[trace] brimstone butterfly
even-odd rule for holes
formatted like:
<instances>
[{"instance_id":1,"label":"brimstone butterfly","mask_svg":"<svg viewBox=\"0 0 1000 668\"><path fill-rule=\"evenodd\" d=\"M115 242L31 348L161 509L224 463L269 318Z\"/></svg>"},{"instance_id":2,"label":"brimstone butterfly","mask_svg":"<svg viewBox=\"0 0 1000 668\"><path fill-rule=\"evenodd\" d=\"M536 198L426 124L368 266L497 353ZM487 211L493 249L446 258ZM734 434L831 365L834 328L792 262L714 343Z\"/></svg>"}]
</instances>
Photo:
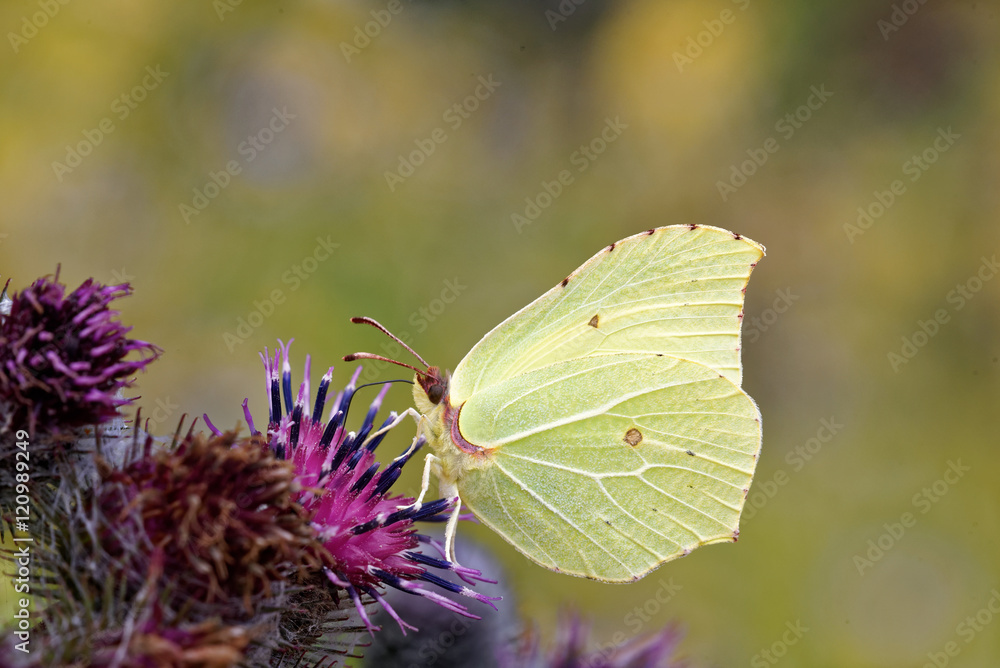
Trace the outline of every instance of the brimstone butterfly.
<instances>
[{"instance_id":1,"label":"brimstone butterfly","mask_svg":"<svg viewBox=\"0 0 1000 668\"><path fill-rule=\"evenodd\" d=\"M667 226L635 235L604 248L549 291L495 327L462 360L450 378L435 366L417 373L414 393L420 434L433 450L425 466L423 497L431 470L437 474L441 496L458 497L475 516L534 562L552 570L609 582L629 582L701 545L736 540L740 515L752 480L761 445L761 416L755 403L741 388L740 335L745 289L752 269L764 254L764 247L735 233L706 225ZM458 503L447 530L448 555L452 558Z\"/></svg>"}]
</instances>

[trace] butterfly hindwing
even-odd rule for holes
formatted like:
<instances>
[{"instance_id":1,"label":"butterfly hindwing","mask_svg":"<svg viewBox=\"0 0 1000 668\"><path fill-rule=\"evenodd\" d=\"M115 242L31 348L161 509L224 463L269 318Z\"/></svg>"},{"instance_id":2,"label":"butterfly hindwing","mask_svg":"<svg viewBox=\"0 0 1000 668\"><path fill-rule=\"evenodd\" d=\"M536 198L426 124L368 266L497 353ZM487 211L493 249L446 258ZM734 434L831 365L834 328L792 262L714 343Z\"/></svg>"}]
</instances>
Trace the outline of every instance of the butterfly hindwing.
<instances>
[{"instance_id":1,"label":"butterfly hindwing","mask_svg":"<svg viewBox=\"0 0 1000 668\"><path fill-rule=\"evenodd\" d=\"M487 450L485 466L467 471L457 482L462 500L480 519L534 561L551 569L607 581L630 581L700 545L733 539L760 449L760 419L755 403L734 383L710 367L679 358L643 353L592 356L559 362L515 376L475 393L463 406L459 423L463 437Z\"/></svg>"}]
</instances>

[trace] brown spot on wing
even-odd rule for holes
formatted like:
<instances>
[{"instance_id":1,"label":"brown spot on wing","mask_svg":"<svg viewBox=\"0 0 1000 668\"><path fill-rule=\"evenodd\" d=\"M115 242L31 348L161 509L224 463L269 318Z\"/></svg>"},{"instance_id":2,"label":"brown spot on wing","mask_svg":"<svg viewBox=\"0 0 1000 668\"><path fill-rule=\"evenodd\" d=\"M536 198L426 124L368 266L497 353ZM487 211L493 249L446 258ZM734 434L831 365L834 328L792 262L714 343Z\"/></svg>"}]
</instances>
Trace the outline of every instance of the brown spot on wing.
<instances>
[{"instance_id":1,"label":"brown spot on wing","mask_svg":"<svg viewBox=\"0 0 1000 668\"><path fill-rule=\"evenodd\" d=\"M568 284L569 280L569 277L567 277L563 279L560 284L563 288L564 287Z\"/></svg>"},{"instance_id":2,"label":"brown spot on wing","mask_svg":"<svg viewBox=\"0 0 1000 668\"><path fill-rule=\"evenodd\" d=\"M694 230L698 228L698 225L696 224L689 224L688 226L689 230L693 231Z\"/></svg>"},{"instance_id":3,"label":"brown spot on wing","mask_svg":"<svg viewBox=\"0 0 1000 668\"><path fill-rule=\"evenodd\" d=\"M625 435L623 440L631 446L635 447L641 442L643 437L641 432L637 429L633 427L628 430Z\"/></svg>"},{"instance_id":4,"label":"brown spot on wing","mask_svg":"<svg viewBox=\"0 0 1000 668\"><path fill-rule=\"evenodd\" d=\"M599 324L599 316L600 315L596 314L589 320L588 325L594 327L594 328L598 328Z\"/></svg>"},{"instance_id":5,"label":"brown spot on wing","mask_svg":"<svg viewBox=\"0 0 1000 668\"><path fill-rule=\"evenodd\" d=\"M655 229L651 229L646 232L647 235L652 235L655 233Z\"/></svg>"},{"instance_id":6,"label":"brown spot on wing","mask_svg":"<svg viewBox=\"0 0 1000 668\"><path fill-rule=\"evenodd\" d=\"M737 233L732 233L735 240L741 240L742 238L743 237L739 234Z\"/></svg>"},{"instance_id":7,"label":"brown spot on wing","mask_svg":"<svg viewBox=\"0 0 1000 668\"><path fill-rule=\"evenodd\" d=\"M617 242L610 244L609 246L605 248L605 251L611 253L609 252L613 251L616 247Z\"/></svg>"}]
</instances>

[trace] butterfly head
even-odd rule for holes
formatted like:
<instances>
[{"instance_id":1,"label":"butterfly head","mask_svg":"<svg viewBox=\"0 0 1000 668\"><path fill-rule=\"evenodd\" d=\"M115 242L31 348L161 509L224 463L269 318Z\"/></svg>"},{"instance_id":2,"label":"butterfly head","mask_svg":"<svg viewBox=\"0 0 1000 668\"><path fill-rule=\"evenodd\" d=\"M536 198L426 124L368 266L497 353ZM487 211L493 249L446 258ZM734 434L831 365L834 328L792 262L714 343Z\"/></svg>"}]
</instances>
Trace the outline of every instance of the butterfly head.
<instances>
[{"instance_id":1,"label":"butterfly head","mask_svg":"<svg viewBox=\"0 0 1000 668\"><path fill-rule=\"evenodd\" d=\"M416 406L419 412L424 415L430 415L440 406L448 407L450 374L435 366L431 366L425 371L418 371L415 376L415 381L413 393Z\"/></svg>"},{"instance_id":2,"label":"butterfly head","mask_svg":"<svg viewBox=\"0 0 1000 668\"><path fill-rule=\"evenodd\" d=\"M447 374L443 375L439 367L433 366L428 368L426 372L417 374L416 380L425 394L429 402L434 405L440 404L448 395L449 378Z\"/></svg>"}]
</instances>

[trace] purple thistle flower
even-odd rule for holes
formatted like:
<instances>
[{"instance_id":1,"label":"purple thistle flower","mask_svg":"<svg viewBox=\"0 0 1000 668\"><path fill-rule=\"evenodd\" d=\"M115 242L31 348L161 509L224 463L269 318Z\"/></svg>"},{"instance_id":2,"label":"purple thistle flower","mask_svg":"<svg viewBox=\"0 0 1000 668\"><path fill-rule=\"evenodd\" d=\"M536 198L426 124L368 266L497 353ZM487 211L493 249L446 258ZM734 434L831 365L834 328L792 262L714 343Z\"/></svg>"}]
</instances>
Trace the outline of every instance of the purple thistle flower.
<instances>
[{"instance_id":1,"label":"purple thistle flower","mask_svg":"<svg viewBox=\"0 0 1000 668\"><path fill-rule=\"evenodd\" d=\"M673 658L682 634L673 626L668 626L656 632L632 638L618 645L611 645L598 650L587 651L590 637L590 627L575 614L561 616L555 642L548 657L540 655L537 642L531 638L514 660L508 659L506 664L520 668L685 668L688 664Z\"/></svg>"},{"instance_id":2,"label":"purple thistle flower","mask_svg":"<svg viewBox=\"0 0 1000 668\"><path fill-rule=\"evenodd\" d=\"M375 630L363 606L363 594L376 600L403 630L416 628L403 621L379 593L387 586L428 599L459 615L479 620L466 607L428 587L470 597L495 608L494 599L437 575L434 571L454 573L469 584L489 581L477 570L462 567L447 560L439 543L417 533L414 521L446 521L453 504L445 498L415 506L413 498L388 495L390 488L400 475L403 466L423 443L418 441L381 471L373 453L388 431L401 420L393 411L377 430L374 423L388 387L378 393L357 432L346 432L345 423L361 370L357 370L348 385L332 400L327 420L322 419L332 378L332 366L322 378L310 411L310 356L306 357L304 378L294 402L287 345L280 342L272 360L266 350L261 356L265 367L269 412L267 440L279 457L292 460L302 489L298 501L312 514L312 523L329 557L324 572L329 581L349 593L369 633ZM417 549L421 543L433 546L441 556L430 556ZM252 432L257 433L245 399L243 410Z\"/></svg>"},{"instance_id":3,"label":"purple thistle flower","mask_svg":"<svg viewBox=\"0 0 1000 668\"><path fill-rule=\"evenodd\" d=\"M238 439L234 431L208 438L190 434L169 450L153 452L154 438L147 435L141 457L118 469L100 463L101 481L95 492L101 517L111 518L107 525L94 529L104 553L120 566L136 562L128 576L134 582L139 580L142 562L149 559L150 550L136 547L150 545L163 554L164 572L177 586L175 610L191 599L215 616L225 619L239 619L252 612L260 601L276 595L275 585L322 562L313 553L313 536L306 511L296 500L298 490L291 464L274 456L260 436Z\"/></svg>"},{"instance_id":4,"label":"purple thistle flower","mask_svg":"<svg viewBox=\"0 0 1000 668\"><path fill-rule=\"evenodd\" d=\"M63 640L44 636L31 644L31 651L27 653L16 648L19 639L10 633L0 639L0 666L7 668L41 668L58 665L73 668L143 668L168 667L229 668L246 659L246 651L253 637L252 632L243 627L226 625L215 618L197 623L165 623L163 609L155 603L141 603L131 613L135 619L128 625L96 630L84 639L68 643L68 647L60 647Z\"/></svg>"},{"instance_id":5,"label":"purple thistle flower","mask_svg":"<svg viewBox=\"0 0 1000 668\"><path fill-rule=\"evenodd\" d=\"M147 342L126 338L130 329L116 320L117 312L108 308L113 300L131 293L130 285L104 286L90 278L68 295L58 280L58 269L55 278L43 277L4 303L0 320L0 432L26 425L29 432L56 435L65 430L106 421L118 415L118 409L131 401L116 395L120 389L131 386L131 377L160 354L160 349ZM124 359L134 351L141 353L140 359Z\"/></svg>"}]
</instances>

